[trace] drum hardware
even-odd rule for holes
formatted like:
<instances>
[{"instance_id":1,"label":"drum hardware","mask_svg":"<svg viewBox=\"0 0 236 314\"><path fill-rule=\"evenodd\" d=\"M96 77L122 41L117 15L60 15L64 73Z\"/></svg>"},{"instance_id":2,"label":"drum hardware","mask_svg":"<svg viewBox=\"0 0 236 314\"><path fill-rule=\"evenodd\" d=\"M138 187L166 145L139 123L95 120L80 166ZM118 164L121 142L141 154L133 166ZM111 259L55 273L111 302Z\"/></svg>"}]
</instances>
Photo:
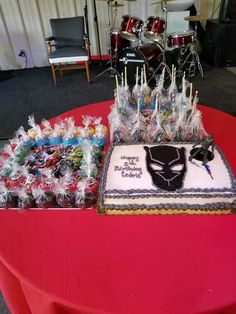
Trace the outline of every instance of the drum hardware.
<instances>
[{"instance_id":1,"label":"drum hardware","mask_svg":"<svg viewBox=\"0 0 236 314\"><path fill-rule=\"evenodd\" d=\"M171 76L171 72L166 62L166 53L167 35L167 29L168 17L167 2L173 0L163 0L158 2L159 3L161 3L161 8L165 15L165 19L161 19L166 22L165 23L164 25L162 22L163 32L163 55L162 53L163 58L161 63L155 68L152 74L149 78L148 83L154 78L156 77L157 73L161 68L165 68L170 78ZM165 81L168 77L166 74L165 79Z\"/></svg>"},{"instance_id":2,"label":"drum hardware","mask_svg":"<svg viewBox=\"0 0 236 314\"><path fill-rule=\"evenodd\" d=\"M125 5L123 4L121 4L117 3L117 2L116 0L114 4L110 4L109 7L114 8L121 7Z\"/></svg>"},{"instance_id":3,"label":"drum hardware","mask_svg":"<svg viewBox=\"0 0 236 314\"><path fill-rule=\"evenodd\" d=\"M114 77L116 75L120 77L120 75L119 73L113 65L114 58L112 55L112 47L111 49L112 41L112 28L110 14L109 10L110 8L110 2L114 1L112 0L107 0L107 8L108 16L107 31L109 35L109 48L108 48L110 55L110 59L107 63L106 66L110 64L110 66L97 75L93 80L94 80L106 74L106 73L110 73L109 77L110 76ZM117 14L117 9L116 11ZM117 8L117 6L115 7Z\"/></svg>"},{"instance_id":4,"label":"drum hardware","mask_svg":"<svg viewBox=\"0 0 236 314\"><path fill-rule=\"evenodd\" d=\"M199 56L195 49L195 44L197 39L196 36L196 32L194 31L186 31L188 32L178 33L172 33L168 35L168 46L172 48L176 48L178 53L177 56L177 75L181 77L184 71L188 72L188 76L190 77L194 77L196 73L196 64L197 66L202 77L203 77L203 70L201 65ZM186 64L189 67L185 68Z\"/></svg>"},{"instance_id":5,"label":"drum hardware","mask_svg":"<svg viewBox=\"0 0 236 314\"><path fill-rule=\"evenodd\" d=\"M178 75L182 75L184 71L188 70L188 76L190 77L194 77L196 73L196 65L202 77L204 76L203 71L198 53L195 50L194 44L193 44L188 48L183 49L183 51L180 51L179 58L177 59L178 67L177 71ZM183 68L186 66L184 65L189 65L187 69ZM183 58L184 56L184 60Z\"/></svg>"}]
</instances>

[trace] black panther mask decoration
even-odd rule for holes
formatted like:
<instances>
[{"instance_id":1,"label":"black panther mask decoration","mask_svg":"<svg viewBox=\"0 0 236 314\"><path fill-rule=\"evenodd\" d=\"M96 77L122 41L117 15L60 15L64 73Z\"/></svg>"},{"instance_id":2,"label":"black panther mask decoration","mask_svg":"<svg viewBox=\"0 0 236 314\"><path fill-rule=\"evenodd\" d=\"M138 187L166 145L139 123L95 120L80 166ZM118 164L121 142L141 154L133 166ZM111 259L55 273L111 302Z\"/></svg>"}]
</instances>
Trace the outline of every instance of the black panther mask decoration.
<instances>
[{"instance_id":1,"label":"black panther mask decoration","mask_svg":"<svg viewBox=\"0 0 236 314\"><path fill-rule=\"evenodd\" d=\"M146 153L146 158L147 168L152 178L153 184L157 187L169 191L174 191L182 188L184 178L186 169L185 147L177 148L172 146L166 145L160 145L151 147L144 146Z\"/></svg>"}]
</instances>

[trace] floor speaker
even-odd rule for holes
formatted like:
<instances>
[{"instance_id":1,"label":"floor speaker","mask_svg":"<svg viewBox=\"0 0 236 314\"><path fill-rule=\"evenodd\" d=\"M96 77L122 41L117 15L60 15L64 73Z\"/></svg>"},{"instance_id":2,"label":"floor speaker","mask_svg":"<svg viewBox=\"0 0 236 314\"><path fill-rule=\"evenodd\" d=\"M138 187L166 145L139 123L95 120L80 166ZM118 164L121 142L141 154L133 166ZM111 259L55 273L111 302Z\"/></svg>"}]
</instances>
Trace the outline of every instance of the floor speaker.
<instances>
[{"instance_id":1,"label":"floor speaker","mask_svg":"<svg viewBox=\"0 0 236 314\"><path fill-rule=\"evenodd\" d=\"M221 22L236 22L236 0L221 0L220 12L219 13L219 18Z\"/></svg>"},{"instance_id":2,"label":"floor speaker","mask_svg":"<svg viewBox=\"0 0 236 314\"><path fill-rule=\"evenodd\" d=\"M203 57L206 62L213 66L218 67L236 66L236 23L222 23L218 20L212 20L207 20L206 27L206 31L204 36L203 47Z\"/></svg>"}]
</instances>

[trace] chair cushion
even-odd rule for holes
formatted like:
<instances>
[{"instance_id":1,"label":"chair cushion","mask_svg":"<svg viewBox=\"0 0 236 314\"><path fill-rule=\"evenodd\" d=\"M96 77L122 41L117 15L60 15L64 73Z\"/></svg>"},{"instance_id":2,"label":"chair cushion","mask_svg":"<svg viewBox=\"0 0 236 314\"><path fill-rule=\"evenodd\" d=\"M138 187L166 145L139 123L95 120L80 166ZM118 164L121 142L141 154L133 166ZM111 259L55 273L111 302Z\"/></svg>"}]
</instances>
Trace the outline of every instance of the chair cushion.
<instances>
[{"instance_id":1,"label":"chair cushion","mask_svg":"<svg viewBox=\"0 0 236 314\"><path fill-rule=\"evenodd\" d=\"M82 47L84 42L83 40L84 30L84 17L82 16L76 16L78 17L64 18L54 19L50 19L50 23L53 37L55 37L55 44L56 48L68 46L78 46Z\"/></svg>"},{"instance_id":2,"label":"chair cushion","mask_svg":"<svg viewBox=\"0 0 236 314\"><path fill-rule=\"evenodd\" d=\"M88 56L87 53L84 48L78 47L66 47L57 49L54 51L52 53L49 57L49 62L52 63L72 62L81 61L86 61L88 60Z\"/></svg>"}]
</instances>

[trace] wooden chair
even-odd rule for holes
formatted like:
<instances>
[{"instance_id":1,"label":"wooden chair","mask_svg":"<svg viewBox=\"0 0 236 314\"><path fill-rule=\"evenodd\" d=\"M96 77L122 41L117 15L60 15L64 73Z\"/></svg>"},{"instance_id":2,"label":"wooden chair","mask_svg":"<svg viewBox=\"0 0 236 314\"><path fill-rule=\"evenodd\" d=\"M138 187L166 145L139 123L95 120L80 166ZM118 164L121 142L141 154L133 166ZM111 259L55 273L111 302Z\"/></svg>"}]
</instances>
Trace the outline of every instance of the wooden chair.
<instances>
[{"instance_id":1,"label":"wooden chair","mask_svg":"<svg viewBox=\"0 0 236 314\"><path fill-rule=\"evenodd\" d=\"M90 84L89 56L89 47L88 40L84 32L84 16L77 16L77 17L54 19L50 19L50 23L52 31L52 36L45 39L48 47L48 51L49 61L51 67L53 79L55 86L57 86L57 82L56 71L60 71L62 77L64 69L65 70L82 69L86 69L87 80Z\"/></svg>"}]
</instances>

